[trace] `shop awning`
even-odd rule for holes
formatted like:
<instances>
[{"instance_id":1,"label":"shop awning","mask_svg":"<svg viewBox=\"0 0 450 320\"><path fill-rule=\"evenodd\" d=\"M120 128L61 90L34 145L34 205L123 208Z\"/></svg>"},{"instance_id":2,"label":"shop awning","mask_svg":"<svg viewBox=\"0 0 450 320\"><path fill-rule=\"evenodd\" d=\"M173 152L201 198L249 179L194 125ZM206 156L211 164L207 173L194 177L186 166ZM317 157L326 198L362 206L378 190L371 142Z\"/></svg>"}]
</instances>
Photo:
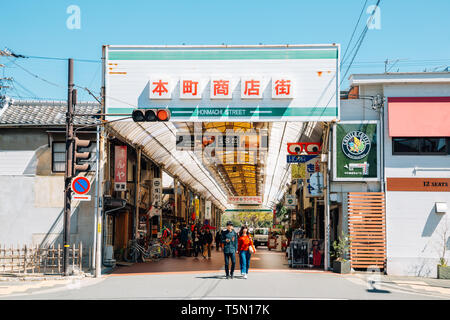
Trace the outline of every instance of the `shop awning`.
<instances>
[{"instance_id":1,"label":"shop awning","mask_svg":"<svg viewBox=\"0 0 450 320\"><path fill-rule=\"evenodd\" d=\"M450 137L450 97L388 97L388 120L389 136L394 137Z\"/></svg>"}]
</instances>

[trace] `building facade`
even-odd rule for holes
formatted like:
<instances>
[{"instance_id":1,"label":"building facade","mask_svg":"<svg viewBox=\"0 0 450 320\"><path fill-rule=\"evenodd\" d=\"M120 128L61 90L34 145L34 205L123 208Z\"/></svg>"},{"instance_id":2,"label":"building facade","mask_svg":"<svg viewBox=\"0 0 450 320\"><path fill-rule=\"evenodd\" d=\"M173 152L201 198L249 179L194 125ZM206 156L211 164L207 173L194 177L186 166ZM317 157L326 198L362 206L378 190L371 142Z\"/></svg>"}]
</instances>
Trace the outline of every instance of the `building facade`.
<instances>
[{"instance_id":1,"label":"building facade","mask_svg":"<svg viewBox=\"0 0 450 320\"><path fill-rule=\"evenodd\" d=\"M450 202L450 78L449 72L437 73L425 73L357 74L351 76L349 98L361 98L354 100L343 100L341 106L341 120L377 120L380 113L382 150L381 155L381 183L363 183L364 187L359 187L360 191L380 191L385 192L386 235L386 273L392 275L436 277L438 260L445 254L447 259L450 246L450 230L448 206ZM385 97L383 108L374 111L372 101L364 98L377 96Z\"/></svg>"}]
</instances>

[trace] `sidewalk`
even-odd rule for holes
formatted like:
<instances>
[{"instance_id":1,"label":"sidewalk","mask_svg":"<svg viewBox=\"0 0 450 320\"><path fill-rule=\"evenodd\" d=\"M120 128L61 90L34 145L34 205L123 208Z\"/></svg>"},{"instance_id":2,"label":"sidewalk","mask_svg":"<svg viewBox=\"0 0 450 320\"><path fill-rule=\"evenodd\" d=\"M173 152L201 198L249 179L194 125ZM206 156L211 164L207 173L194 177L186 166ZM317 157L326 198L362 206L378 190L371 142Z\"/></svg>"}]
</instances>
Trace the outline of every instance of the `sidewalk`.
<instances>
[{"instance_id":1,"label":"sidewalk","mask_svg":"<svg viewBox=\"0 0 450 320\"><path fill-rule=\"evenodd\" d=\"M360 272L362 273L352 273L362 280L364 280L373 287L375 291L385 288L388 288L400 290L417 293L433 295L442 295L450 298L450 280L429 278L424 277L402 276L383 275L366 273ZM373 280L372 284L369 283Z\"/></svg>"}]
</instances>

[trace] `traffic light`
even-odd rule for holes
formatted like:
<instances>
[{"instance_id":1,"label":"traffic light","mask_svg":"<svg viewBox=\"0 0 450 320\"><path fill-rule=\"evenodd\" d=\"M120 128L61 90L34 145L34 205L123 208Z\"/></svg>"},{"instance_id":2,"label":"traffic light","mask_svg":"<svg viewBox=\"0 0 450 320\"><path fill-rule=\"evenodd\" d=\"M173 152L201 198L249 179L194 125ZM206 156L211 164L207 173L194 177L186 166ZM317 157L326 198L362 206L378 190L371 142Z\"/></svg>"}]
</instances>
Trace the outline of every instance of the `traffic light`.
<instances>
[{"instance_id":1,"label":"traffic light","mask_svg":"<svg viewBox=\"0 0 450 320\"><path fill-rule=\"evenodd\" d=\"M132 118L134 122L149 122L164 121L168 121L170 118L170 111L167 109L137 109L132 111Z\"/></svg>"},{"instance_id":2,"label":"traffic light","mask_svg":"<svg viewBox=\"0 0 450 320\"><path fill-rule=\"evenodd\" d=\"M78 163L78 160L83 159L89 159L90 157L90 152L86 151L87 152L78 152L78 148L85 148L89 146L91 142L90 140L81 140L76 137L75 138L75 142L74 161L74 170L75 174L78 172L88 171L90 169L90 165L91 164L87 163L82 164Z\"/></svg>"}]
</instances>

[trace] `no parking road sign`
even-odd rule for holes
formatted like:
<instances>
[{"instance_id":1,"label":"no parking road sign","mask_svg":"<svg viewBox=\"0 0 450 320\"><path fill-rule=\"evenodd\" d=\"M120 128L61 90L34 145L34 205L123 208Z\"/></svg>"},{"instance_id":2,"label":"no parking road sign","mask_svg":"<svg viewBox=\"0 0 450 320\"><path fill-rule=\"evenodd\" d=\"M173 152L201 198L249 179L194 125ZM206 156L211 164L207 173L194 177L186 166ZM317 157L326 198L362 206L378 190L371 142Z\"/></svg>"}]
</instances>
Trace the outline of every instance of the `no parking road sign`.
<instances>
[{"instance_id":1,"label":"no parking road sign","mask_svg":"<svg viewBox=\"0 0 450 320\"><path fill-rule=\"evenodd\" d=\"M72 182L72 189L75 194L73 197L74 200L84 201L88 201L92 200L90 195L85 195L89 192L90 188L90 182L87 178L83 177L76 177Z\"/></svg>"}]
</instances>

